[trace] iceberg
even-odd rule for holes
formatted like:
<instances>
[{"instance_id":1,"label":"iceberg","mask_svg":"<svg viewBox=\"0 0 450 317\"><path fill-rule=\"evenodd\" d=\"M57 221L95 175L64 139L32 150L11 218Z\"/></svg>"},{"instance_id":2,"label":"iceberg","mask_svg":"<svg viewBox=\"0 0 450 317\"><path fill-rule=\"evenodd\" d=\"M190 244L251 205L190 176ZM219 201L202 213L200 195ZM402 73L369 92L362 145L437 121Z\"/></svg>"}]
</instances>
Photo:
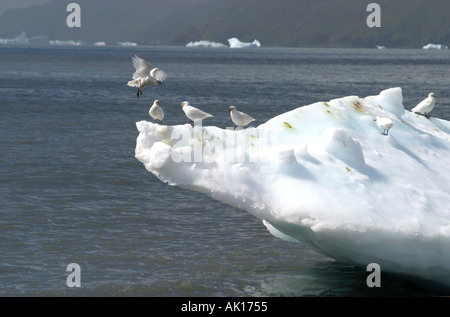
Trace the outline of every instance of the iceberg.
<instances>
[{"instance_id":1,"label":"iceberg","mask_svg":"<svg viewBox=\"0 0 450 317\"><path fill-rule=\"evenodd\" d=\"M365 268L371 263L377 263L382 271L397 274L422 282L450 287L450 170L448 166L450 154L450 122L434 117L428 119L404 109L401 87L383 90L379 95L364 97L350 96L300 107L277 116L258 126L240 130L188 124L169 126L156 124L144 120L136 123L139 134L136 140L135 157L162 182L202 193L224 203L247 211L260 219L270 233L281 239L303 243L323 254L342 262ZM390 118L394 124L388 135L383 135L373 119L378 116Z\"/></svg>"},{"instance_id":2,"label":"iceberg","mask_svg":"<svg viewBox=\"0 0 450 317\"><path fill-rule=\"evenodd\" d=\"M69 46L77 46L84 45L84 42L80 41L68 40L53 40L49 41L50 45L54 45Z\"/></svg>"},{"instance_id":3,"label":"iceberg","mask_svg":"<svg viewBox=\"0 0 450 317\"><path fill-rule=\"evenodd\" d=\"M203 40L200 41L196 41L194 42L192 41L186 44L186 47L210 47L215 48L228 47L222 43L209 41Z\"/></svg>"},{"instance_id":4,"label":"iceberg","mask_svg":"<svg viewBox=\"0 0 450 317\"><path fill-rule=\"evenodd\" d=\"M436 44L430 43L428 44L424 46L423 45L423 49L429 50L432 49L439 49L437 50L441 49L443 50L448 49L448 47L442 44Z\"/></svg>"},{"instance_id":5,"label":"iceberg","mask_svg":"<svg viewBox=\"0 0 450 317\"><path fill-rule=\"evenodd\" d=\"M134 42L124 41L126 42L117 42L118 45L123 46L138 46L138 44Z\"/></svg>"},{"instance_id":6,"label":"iceberg","mask_svg":"<svg viewBox=\"0 0 450 317\"><path fill-rule=\"evenodd\" d=\"M17 44L21 45L26 44L31 44L26 36L26 34L24 30L20 35L13 39L0 39L0 44Z\"/></svg>"},{"instance_id":7,"label":"iceberg","mask_svg":"<svg viewBox=\"0 0 450 317\"><path fill-rule=\"evenodd\" d=\"M242 42L237 38L230 38L228 40L230 48L238 48L257 47L261 47L261 45L259 41L255 39L253 42L249 43Z\"/></svg>"}]
</instances>

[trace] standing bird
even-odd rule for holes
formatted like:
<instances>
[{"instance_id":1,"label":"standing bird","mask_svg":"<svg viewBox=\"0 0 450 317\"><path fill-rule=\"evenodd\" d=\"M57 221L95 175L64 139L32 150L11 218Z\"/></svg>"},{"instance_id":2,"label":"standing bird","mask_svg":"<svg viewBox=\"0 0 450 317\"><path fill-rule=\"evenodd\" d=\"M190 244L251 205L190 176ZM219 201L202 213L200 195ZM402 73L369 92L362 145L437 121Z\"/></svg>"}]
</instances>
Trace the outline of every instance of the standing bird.
<instances>
[{"instance_id":1,"label":"standing bird","mask_svg":"<svg viewBox=\"0 0 450 317\"><path fill-rule=\"evenodd\" d=\"M425 117L430 119L429 114L433 109L435 105L436 97L437 96L433 93L429 93L428 98L427 98L422 101L410 111L421 114L425 116Z\"/></svg>"},{"instance_id":2,"label":"standing bird","mask_svg":"<svg viewBox=\"0 0 450 317\"><path fill-rule=\"evenodd\" d=\"M162 125L164 117L164 112L162 108L159 105L159 100L155 100L153 104L149 110L149 115L153 118L155 123L156 123L156 120L159 120Z\"/></svg>"},{"instance_id":3,"label":"standing bird","mask_svg":"<svg viewBox=\"0 0 450 317\"><path fill-rule=\"evenodd\" d=\"M384 135L388 135L388 132L392 127L394 123L391 119L384 117L377 116L374 120L375 121L376 121L379 128L383 130L382 134Z\"/></svg>"},{"instance_id":4,"label":"standing bird","mask_svg":"<svg viewBox=\"0 0 450 317\"><path fill-rule=\"evenodd\" d=\"M151 68L151 64L145 60L135 55L132 59L132 63L136 70L132 77L133 79L132 81L128 81L127 85L131 87L138 87L137 95L137 99L142 93L142 88L149 86L155 86L161 84L167 77L165 72L157 68Z\"/></svg>"},{"instance_id":5,"label":"standing bird","mask_svg":"<svg viewBox=\"0 0 450 317\"><path fill-rule=\"evenodd\" d=\"M244 113L237 110L234 106L230 106L229 109L231 119L235 125L236 124L238 127L242 128L246 126L252 122L256 120L255 119L248 115Z\"/></svg>"},{"instance_id":6,"label":"standing bird","mask_svg":"<svg viewBox=\"0 0 450 317\"><path fill-rule=\"evenodd\" d=\"M187 117L187 118L191 120L191 123L194 123L196 121L205 119L209 117L213 117L214 116L201 110L191 106L188 101L183 101L181 104L182 109L185 113Z\"/></svg>"}]
</instances>

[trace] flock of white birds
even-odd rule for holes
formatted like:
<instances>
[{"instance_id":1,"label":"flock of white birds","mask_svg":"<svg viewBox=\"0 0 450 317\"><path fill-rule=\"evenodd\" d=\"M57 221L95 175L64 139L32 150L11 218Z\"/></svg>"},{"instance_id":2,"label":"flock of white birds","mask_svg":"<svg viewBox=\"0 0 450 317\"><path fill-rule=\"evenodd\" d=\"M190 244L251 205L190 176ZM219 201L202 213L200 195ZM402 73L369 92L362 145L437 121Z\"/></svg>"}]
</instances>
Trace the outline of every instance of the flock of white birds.
<instances>
[{"instance_id":1,"label":"flock of white birds","mask_svg":"<svg viewBox=\"0 0 450 317\"><path fill-rule=\"evenodd\" d=\"M158 68L153 68L149 62L135 55L132 59L133 66L136 68L132 78L133 79L126 84L131 87L137 87L137 99L142 93L142 88L149 86L156 86L161 84L165 81L167 77L166 73ZM188 101L183 101L181 104L182 109L187 117L193 125L197 122L214 116L190 105ZM435 93L429 93L428 97L422 101L410 111L414 113L422 115L428 118L435 105L436 97ZM229 111L231 119L237 127L242 128L246 126L256 119L243 112L237 110L235 106L230 106ZM164 112L158 101L160 100L155 100L149 111L149 115L154 121L158 120L162 125L164 117ZM394 123L390 118L377 116L374 120L382 131L382 135L388 135L390 129L393 127Z\"/></svg>"}]
</instances>

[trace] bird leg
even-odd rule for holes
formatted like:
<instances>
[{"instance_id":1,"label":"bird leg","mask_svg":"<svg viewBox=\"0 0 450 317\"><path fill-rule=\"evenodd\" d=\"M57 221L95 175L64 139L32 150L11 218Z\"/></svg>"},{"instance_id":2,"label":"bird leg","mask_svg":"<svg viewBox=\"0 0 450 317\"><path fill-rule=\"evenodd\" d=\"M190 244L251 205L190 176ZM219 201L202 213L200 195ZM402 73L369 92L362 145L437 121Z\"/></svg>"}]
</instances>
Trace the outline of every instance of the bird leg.
<instances>
[{"instance_id":1,"label":"bird leg","mask_svg":"<svg viewBox=\"0 0 450 317\"><path fill-rule=\"evenodd\" d=\"M139 87L137 93L137 98L139 98Z\"/></svg>"}]
</instances>

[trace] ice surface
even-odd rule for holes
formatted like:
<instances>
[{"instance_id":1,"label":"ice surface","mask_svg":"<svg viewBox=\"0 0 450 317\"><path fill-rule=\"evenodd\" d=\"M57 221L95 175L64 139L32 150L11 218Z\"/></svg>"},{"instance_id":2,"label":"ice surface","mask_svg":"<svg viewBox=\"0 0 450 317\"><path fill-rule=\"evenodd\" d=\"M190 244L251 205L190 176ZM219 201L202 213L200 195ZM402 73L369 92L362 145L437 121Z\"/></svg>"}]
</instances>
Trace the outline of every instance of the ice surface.
<instances>
[{"instance_id":1,"label":"ice surface","mask_svg":"<svg viewBox=\"0 0 450 317\"><path fill-rule=\"evenodd\" d=\"M226 204L246 210L260 219L272 234L282 239L306 243L320 252L338 260L366 268L369 263L378 263L383 272L393 272L450 286L450 122L433 117L429 119L404 109L401 87L383 90L379 95L363 98L351 96L301 107L273 118L257 127L237 131L210 126L205 127L188 125L164 126L145 121L136 122L139 133L136 143L135 156L146 168L164 182L206 194ZM394 125L386 137L373 120L377 116L384 116L394 121Z\"/></svg>"},{"instance_id":2,"label":"ice surface","mask_svg":"<svg viewBox=\"0 0 450 317\"><path fill-rule=\"evenodd\" d=\"M254 41L250 43L242 42L237 38L230 38L228 40L230 48L239 48L256 47L260 47L261 45L259 41L255 39Z\"/></svg>"}]
</instances>

